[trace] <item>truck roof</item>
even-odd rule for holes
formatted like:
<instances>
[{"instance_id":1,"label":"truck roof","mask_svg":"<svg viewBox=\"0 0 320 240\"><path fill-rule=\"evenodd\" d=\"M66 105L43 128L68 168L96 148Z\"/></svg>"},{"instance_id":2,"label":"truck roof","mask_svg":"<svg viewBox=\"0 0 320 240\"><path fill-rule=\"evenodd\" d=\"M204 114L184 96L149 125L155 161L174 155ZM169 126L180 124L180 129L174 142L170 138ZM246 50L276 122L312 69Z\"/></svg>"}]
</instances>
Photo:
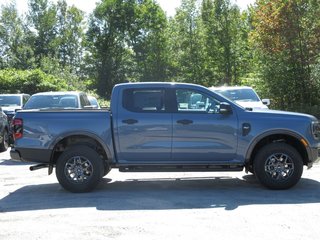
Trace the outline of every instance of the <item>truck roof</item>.
<instances>
[{"instance_id":1,"label":"truck roof","mask_svg":"<svg viewBox=\"0 0 320 240\"><path fill-rule=\"evenodd\" d=\"M74 91L52 91L48 92L41 92L33 94L33 96L42 95L51 95L49 96L58 95L71 95L69 94L77 95L81 93L82 92Z\"/></svg>"},{"instance_id":2,"label":"truck roof","mask_svg":"<svg viewBox=\"0 0 320 240\"><path fill-rule=\"evenodd\" d=\"M116 85L116 86L129 87L135 86L136 87L145 87L149 85L150 86L164 87L168 87L181 86L179 87L188 86L201 87L206 88L205 86L197 85L199 84L188 83L170 82L132 82L128 83L121 83Z\"/></svg>"}]
</instances>

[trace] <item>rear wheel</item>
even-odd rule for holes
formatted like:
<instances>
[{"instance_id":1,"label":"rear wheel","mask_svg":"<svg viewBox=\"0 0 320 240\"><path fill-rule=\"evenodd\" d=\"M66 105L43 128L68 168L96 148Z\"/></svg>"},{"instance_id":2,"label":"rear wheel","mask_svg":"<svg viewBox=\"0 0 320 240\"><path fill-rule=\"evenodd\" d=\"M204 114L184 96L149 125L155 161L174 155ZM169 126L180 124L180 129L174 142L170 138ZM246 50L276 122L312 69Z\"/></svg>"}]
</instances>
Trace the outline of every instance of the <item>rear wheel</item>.
<instances>
[{"instance_id":1,"label":"rear wheel","mask_svg":"<svg viewBox=\"0 0 320 240\"><path fill-rule=\"evenodd\" d=\"M293 186L300 180L303 170L303 163L302 159L300 155L294 148L289 145L285 143L272 143L267 145L260 150L254 160L254 164L253 166L254 172L259 181L265 186L271 189L287 189Z\"/></svg>"},{"instance_id":2,"label":"rear wheel","mask_svg":"<svg viewBox=\"0 0 320 240\"><path fill-rule=\"evenodd\" d=\"M66 190L73 192L88 192L94 189L99 183L103 176L104 170L104 166L103 161L97 152L87 146L79 145L77 146L73 146L65 150L57 160L56 169L56 175L59 182Z\"/></svg>"}]
</instances>

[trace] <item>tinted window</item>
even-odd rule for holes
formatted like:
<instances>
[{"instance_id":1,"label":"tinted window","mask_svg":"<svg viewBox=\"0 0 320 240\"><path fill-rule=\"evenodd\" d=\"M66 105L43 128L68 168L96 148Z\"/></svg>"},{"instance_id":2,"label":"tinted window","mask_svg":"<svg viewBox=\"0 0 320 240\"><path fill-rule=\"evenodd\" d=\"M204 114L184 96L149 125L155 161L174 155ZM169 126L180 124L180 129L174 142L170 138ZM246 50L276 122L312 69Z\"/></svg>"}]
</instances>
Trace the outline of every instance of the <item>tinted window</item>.
<instances>
[{"instance_id":1,"label":"tinted window","mask_svg":"<svg viewBox=\"0 0 320 240\"><path fill-rule=\"evenodd\" d=\"M219 112L220 102L212 97L207 95L200 92L195 91L186 89L180 89L176 91L177 104L178 108L178 112L194 112L213 113L217 113Z\"/></svg>"},{"instance_id":2,"label":"tinted window","mask_svg":"<svg viewBox=\"0 0 320 240\"><path fill-rule=\"evenodd\" d=\"M149 111L154 112L165 111L165 107L164 102L165 91L161 89L128 89L124 91L123 100L123 107L128 110L130 111L137 112L144 112L142 111L151 112Z\"/></svg>"}]
</instances>

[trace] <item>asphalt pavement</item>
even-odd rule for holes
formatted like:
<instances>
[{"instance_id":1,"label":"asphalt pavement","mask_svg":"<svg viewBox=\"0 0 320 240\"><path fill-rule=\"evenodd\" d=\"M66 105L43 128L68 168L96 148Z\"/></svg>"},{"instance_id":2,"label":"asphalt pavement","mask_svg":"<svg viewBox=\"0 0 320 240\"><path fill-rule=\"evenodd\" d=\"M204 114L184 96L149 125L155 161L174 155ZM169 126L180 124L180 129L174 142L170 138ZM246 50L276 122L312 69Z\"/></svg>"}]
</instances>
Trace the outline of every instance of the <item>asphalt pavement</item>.
<instances>
[{"instance_id":1,"label":"asphalt pavement","mask_svg":"<svg viewBox=\"0 0 320 240\"><path fill-rule=\"evenodd\" d=\"M46 168L31 172L29 168L30 164L15 162L11 160L8 151L0 154L0 240L40 239L53 240L75 239L79 240L90 239L130 239L148 240L157 239L161 240L190 239L224 239L232 240L251 239L268 240L272 239L291 240L314 240L320 237L320 165L316 164L311 170L305 169L301 180L296 186L288 190L275 191L266 189L260 185L253 175L244 172L192 173L121 173L113 169L103 180L96 190L90 193L76 194L65 191L58 183L54 173L48 177Z\"/></svg>"}]
</instances>

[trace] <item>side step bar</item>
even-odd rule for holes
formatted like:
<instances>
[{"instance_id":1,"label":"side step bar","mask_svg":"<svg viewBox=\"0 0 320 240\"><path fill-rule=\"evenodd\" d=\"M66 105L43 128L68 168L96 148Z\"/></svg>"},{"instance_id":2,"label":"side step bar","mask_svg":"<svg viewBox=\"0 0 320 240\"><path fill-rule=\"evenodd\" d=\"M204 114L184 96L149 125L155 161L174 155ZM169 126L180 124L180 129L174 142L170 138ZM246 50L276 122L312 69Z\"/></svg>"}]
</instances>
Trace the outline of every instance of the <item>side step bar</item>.
<instances>
[{"instance_id":1,"label":"side step bar","mask_svg":"<svg viewBox=\"0 0 320 240\"><path fill-rule=\"evenodd\" d=\"M194 165L186 165L170 166L166 165L166 166L157 165L153 166L152 165L144 166L140 166L123 166L119 167L119 171L122 172L198 172L219 171L243 171L244 166L240 165L198 165L200 166Z\"/></svg>"}]
</instances>

